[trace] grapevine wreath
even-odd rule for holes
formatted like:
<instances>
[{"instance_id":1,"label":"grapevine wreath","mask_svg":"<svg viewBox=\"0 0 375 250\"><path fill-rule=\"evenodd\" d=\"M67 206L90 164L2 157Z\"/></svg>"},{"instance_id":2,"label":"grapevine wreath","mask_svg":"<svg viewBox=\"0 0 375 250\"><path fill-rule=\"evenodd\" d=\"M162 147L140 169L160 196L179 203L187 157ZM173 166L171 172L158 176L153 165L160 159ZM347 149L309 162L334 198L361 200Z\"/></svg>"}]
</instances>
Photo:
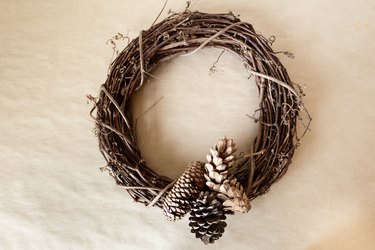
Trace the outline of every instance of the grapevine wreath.
<instances>
[{"instance_id":1,"label":"grapevine wreath","mask_svg":"<svg viewBox=\"0 0 375 250\"><path fill-rule=\"evenodd\" d=\"M119 185L123 186L135 201L150 207L155 206L162 208L164 216L170 221L174 221L189 213L191 231L206 244L212 243L224 233L226 215L236 212L248 212L250 208L250 201L267 192L273 184L285 174L300 140L307 131L311 119L302 102L303 93L300 87L292 82L276 54L271 48L274 39L267 39L256 33L251 24L242 21L232 13L224 14L212 14L187 11L180 13L173 13L160 23L154 24L147 30L141 31L138 37L130 42L111 64L107 80L101 87L99 97L94 99L95 104L91 114L96 110L96 131L99 141L99 148L108 164L105 168ZM235 141L226 137L221 138L208 152L206 162L192 161L181 177L174 181L153 171L144 160L137 144L136 121L131 112L130 101L134 92L140 89L156 67L163 62L180 55L191 55L200 49L209 47L220 48L233 53L241 58L247 71L254 77L259 93L259 108L252 117L259 125L258 133L248 152L237 154ZM302 113L308 120L300 136L296 133L299 120L303 124Z\"/></svg>"}]
</instances>

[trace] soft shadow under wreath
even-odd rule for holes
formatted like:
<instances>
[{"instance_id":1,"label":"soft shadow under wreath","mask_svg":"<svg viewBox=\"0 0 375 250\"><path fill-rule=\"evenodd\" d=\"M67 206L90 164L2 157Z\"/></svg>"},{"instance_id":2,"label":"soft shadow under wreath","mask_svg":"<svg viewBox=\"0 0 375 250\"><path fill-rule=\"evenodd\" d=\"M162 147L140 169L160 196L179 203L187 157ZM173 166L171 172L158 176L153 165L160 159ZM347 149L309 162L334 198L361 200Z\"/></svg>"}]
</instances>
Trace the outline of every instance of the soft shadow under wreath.
<instances>
[{"instance_id":1,"label":"soft shadow under wreath","mask_svg":"<svg viewBox=\"0 0 375 250\"><path fill-rule=\"evenodd\" d=\"M94 102L94 107L91 113L96 122L96 131L99 141L99 148L108 164L105 168L119 185L123 186L136 202L142 203L149 207L154 206L160 207L168 220L174 221L189 213L191 231L205 243L212 243L222 235L226 226L225 219L227 214L250 211L250 201L267 192L273 184L285 174L300 140L308 130L311 118L302 101L303 92L299 86L291 81L286 70L276 55L282 53L291 56L289 52L274 52L271 47L273 39L267 39L256 33L251 24L242 21L232 13L224 14L210 14L187 10L181 13L174 13L160 23L154 24L146 31L141 31L138 37L132 40L112 63L106 82L101 86L98 98L91 98ZM207 153L206 162L192 161L179 179L172 180L153 171L144 160L137 144L136 127L137 120L132 116L130 102L133 93L140 89L155 68L161 63L181 55L193 55L196 51L209 47L220 48L233 53L241 58L245 68L255 79L259 94L260 104L253 118L259 126L258 133L248 152L237 154L235 143L226 137L221 138ZM302 131L299 135L296 129L300 122Z\"/></svg>"}]
</instances>

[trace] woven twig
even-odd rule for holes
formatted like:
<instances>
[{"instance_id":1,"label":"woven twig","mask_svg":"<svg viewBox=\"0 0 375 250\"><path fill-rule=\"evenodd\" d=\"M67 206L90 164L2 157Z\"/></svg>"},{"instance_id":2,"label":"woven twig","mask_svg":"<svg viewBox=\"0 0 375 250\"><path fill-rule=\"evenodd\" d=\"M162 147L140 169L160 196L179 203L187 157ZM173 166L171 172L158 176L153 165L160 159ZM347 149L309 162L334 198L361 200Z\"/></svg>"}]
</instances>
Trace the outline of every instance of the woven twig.
<instances>
[{"instance_id":1,"label":"woven twig","mask_svg":"<svg viewBox=\"0 0 375 250\"><path fill-rule=\"evenodd\" d=\"M258 134L249 151L243 155L233 173L244 187L249 198L253 199L269 190L270 186L285 174L301 138L307 131L311 119L302 102L300 87L296 90L285 69L273 51L270 46L275 39L267 39L256 33L251 24L241 21L231 13L227 14L211 14L186 11L182 13L176 13L145 31L141 31L139 37L131 41L128 45L117 57L112 64L106 82L102 85L99 97L95 101L95 106L91 113L96 112L96 130L99 141L99 148L108 164L105 168L109 171L119 185L124 186L135 201L151 206L155 205L161 207L172 180L167 177L161 176L148 167L147 163L143 159L137 141L135 126L136 122L131 112L130 99L134 92L138 90L157 65L180 55L192 55L199 49L211 47L220 48L232 52L241 58L250 75L254 76L259 92L260 103L259 108L252 117L259 125ZM301 120L302 113L307 117L307 123L301 136L297 136L297 122Z\"/></svg>"}]
</instances>

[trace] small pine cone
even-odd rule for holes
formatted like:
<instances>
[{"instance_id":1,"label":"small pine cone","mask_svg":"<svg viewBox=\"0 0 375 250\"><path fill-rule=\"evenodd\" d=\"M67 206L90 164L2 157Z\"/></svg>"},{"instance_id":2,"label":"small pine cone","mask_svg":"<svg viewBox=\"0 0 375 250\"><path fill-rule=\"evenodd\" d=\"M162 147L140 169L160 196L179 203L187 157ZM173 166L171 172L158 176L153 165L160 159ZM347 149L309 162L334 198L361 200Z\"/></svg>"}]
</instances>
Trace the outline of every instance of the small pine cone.
<instances>
[{"instance_id":1,"label":"small pine cone","mask_svg":"<svg viewBox=\"0 0 375 250\"><path fill-rule=\"evenodd\" d=\"M228 139L224 137L215 144L213 148L210 148L210 154L207 155L207 163L205 164L205 168L206 172L205 177L207 182L211 182L215 184L220 184L228 178L228 170L233 164L236 157L235 155L236 149L235 144L232 139Z\"/></svg>"},{"instance_id":2,"label":"small pine cone","mask_svg":"<svg viewBox=\"0 0 375 250\"><path fill-rule=\"evenodd\" d=\"M200 193L203 189L205 185L204 170L204 163L196 161L189 164L187 168L184 172L179 178L176 182L171 190L165 199L163 206L163 213L166 218L171 221L174 221L181 218L190 211L192 203L196 200Z\"/></svg>"},{"instance_id":3,"label":"small pine cone","mask_svg":"<svg viewBox=\"0 0 375 250\"><path fill-rule=\"evenodd\" d=\"M200 239L206 244L212 243L221 237L227 224L223 221L226 219L224 208L221 201L216 198L216 193L211 193L208 191L204 192L202 191L199 196L196 202L193 206L191 210L189 219L190 221L189 226L192 228L191 231L196 237Z\"/></svg>"},{"instance_id":4,"label":"small pine cone","mask_svg":"<svg viewBox=\"0 0 375 250\"><path fill-rule=\"evenodd\" d=\"M225 208L234 212L240 212L244 213L249 211L251 207L249 198L247 196L242 186L235 177L234 177L229 180L226 180L221 184L206 183L211 190L218 192L217 197L224 202L223 204Z\"/></svg>"}]
</instances>

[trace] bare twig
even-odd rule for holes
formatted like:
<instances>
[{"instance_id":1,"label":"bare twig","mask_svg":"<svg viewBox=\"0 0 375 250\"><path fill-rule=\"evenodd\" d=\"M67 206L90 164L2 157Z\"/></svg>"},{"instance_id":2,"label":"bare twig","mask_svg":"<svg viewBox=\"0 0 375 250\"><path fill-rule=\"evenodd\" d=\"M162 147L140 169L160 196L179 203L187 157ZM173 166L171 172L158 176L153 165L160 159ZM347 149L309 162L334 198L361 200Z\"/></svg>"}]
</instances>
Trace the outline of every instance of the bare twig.
<instances>
[{"instance_id":1,"label":"bare twig","mask_svg":"<svg viewBox=\"0 0 375 250\"><path fill-rule=\"evenodd\" d=\"M216 72L216 65L219 61L221 57L225 51L225 49L223 50L222 51L215 62L213 64L209 71L210 73L210 75Z\"/></svg>"},{"instance_id":2,"label":"bare twig","mask_svg":"<svg viewBox=\"0 0 375 250\"><path fill-rule=\"evenodd\" d=\"M151 26L151 27L154 26L157 21L164 10L168 2L168 0L165 0L164 4L158 15L153 22Z\"/></svg>"},{"instance_id":3,"label":"bare twig","mask_svg":"<svg viewBox=\"0 0 375 250\"><path fill-rule=\"evenodd\" d=\"M151 207L166 193L166 191L169 189L173 186L176 181L176 180L168 184L165 188L161 190L157 196L155 196L155 198L146 206Z\"/></svg>"}]
</instances>

